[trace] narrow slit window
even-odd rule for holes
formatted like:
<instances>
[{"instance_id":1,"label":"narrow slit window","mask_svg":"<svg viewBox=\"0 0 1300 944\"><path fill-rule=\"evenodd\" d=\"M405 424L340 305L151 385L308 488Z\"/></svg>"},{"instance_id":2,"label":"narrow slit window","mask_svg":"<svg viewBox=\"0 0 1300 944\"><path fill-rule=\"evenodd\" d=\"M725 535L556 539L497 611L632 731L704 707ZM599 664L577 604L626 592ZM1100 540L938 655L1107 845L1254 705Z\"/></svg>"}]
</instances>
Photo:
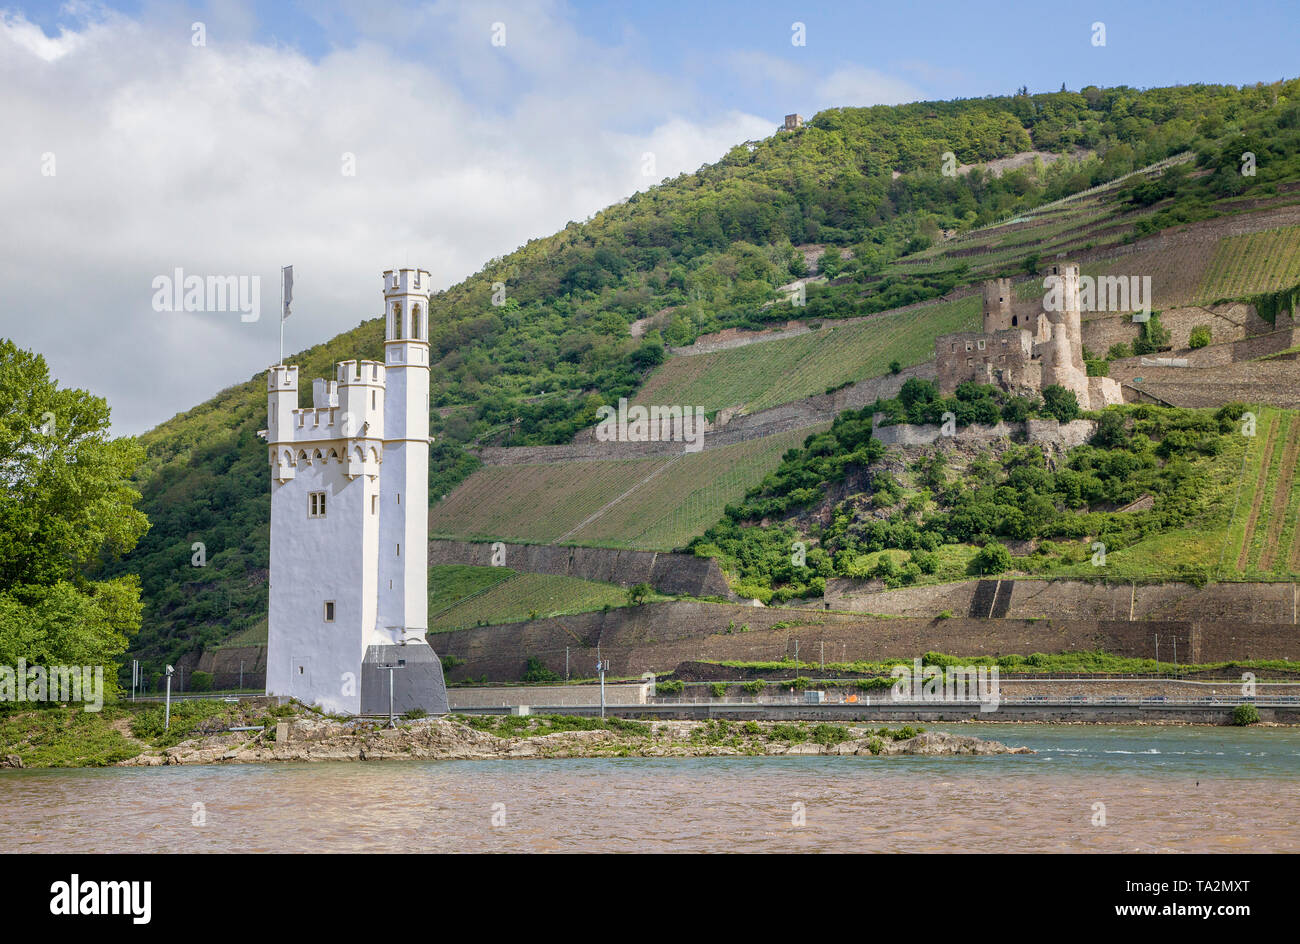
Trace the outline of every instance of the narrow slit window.
<instances>
[{"instance_id":1,"label":"narrow slit window","mask_svg":"<svg viewBox=\"0 0 1300 944\"><path fill-rule=\"evenodd\" d=\"M325 601L324 606L324 622L334 622L335 618L335 601Z\"/></svg>"}]
</instances>

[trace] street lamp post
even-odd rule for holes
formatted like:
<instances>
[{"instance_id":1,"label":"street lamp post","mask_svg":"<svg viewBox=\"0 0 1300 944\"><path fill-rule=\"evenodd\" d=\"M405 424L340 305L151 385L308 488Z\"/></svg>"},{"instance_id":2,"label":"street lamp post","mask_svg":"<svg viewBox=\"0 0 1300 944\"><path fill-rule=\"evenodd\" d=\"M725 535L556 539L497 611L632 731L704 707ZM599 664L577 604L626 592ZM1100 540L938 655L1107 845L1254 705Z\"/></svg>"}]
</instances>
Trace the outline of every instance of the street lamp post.
<instances>
[{"instance_id":1,"label":"street lamp post","mask_svg":"<svg viewBox=\"0 0 1300 944\"><path fill-rule=\"evenodd\" d=\"M397 669L405 667L406 663L405 659L400 659L395 663L383 663L379 665L379 668L387 670L389 675L389 719L387 727L392 728L396 727L395 721L394 700L394 679L393 672Z\"/></svg>"},{"instance_id":2,"label":"street lamp post","mask_svg":"<svg viewBox=\"0 0 1300 944\"><path fill-rule=\"evenodd\" d=\"M605 697L605 673L609 665L608 660L597 662L597 668L599 672L600 680L601 708L601 719L605 717L606 700Z\"/></svg>"},{"instance_id":3,"label":"street lamp post","mask_svg":"<svg viewBox=\"0 0 1300 944\"><path fill-rule=\"evenodd\" d=\"M165 718L164 731L169 730L170 714L170 705L171 681L174 671L174 667L168 664L165 671L166 679Z\"/></svg>"}]
</instances>

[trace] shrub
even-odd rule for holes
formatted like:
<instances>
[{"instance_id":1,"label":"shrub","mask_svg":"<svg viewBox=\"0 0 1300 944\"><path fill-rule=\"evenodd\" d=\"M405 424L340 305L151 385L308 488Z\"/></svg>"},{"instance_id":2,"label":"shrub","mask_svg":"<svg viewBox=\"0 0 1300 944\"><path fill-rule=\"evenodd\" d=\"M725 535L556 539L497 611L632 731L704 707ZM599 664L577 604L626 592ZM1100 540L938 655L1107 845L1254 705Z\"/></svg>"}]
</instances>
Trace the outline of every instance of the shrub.
<instances>
[{"instance_id":1,"label":"shrub","mask_svg":"<svg viewBox=\"0 0 1300 944\"><path fill-rule=\"evenodd\" d=\"M1195 349L1203 348L1211 343L1212 337L1211 327L1208 325L1197 325L1192 330L1190 334L1189 343L1190 348Z\"/></svg>"},{"instance_id":2,"label":"shrub","mask_svg":"<svg viewBox=\"0 0 1300 944\"><path fill-rule=\"evenodd\" d=\"M211 673L200 671L194 671L191 675L189 681L189 690L192 692L208 692L212 690L213 684L213 677Z\"/></svg>"},{"instance_id":3,"label":"shrub","mask_svg":"<svg viewBox=\"0 0 1300 944\"><path fill-rule=\"evenodd\" d=\"M1232 724L1239 726L1244 726L1260 722L1260 717L1255 704L1245 703L1239 705L1234 709L1232 717Z\"/></svg>"},{"instance_id":4,"label":"shrub","mask_svg":"<svg viewBox=\"0 0 1300 944\"><path fill-rule=\"evenodd\" d=\"M522 681L530 683L539 683L559 681L561 677L555 672L549 669L542 660L531 656L526 663L526 669L522 676Z\"/></svg>"},{"instance_id":5,"label":"shrub","mask_svg":"<svg viewBox=\"0 0 1300 944\"><path fill-rule=\"evenodd\" d=\"M679 695L684 691L684 683L680 680L656 681L656 696Z\"/></svg>"},{"instance_id":6,"label":"shrub","mask_svg":"<svg viewBox=\"0 0 1300 944\"><path fill-rule=\"evenodd\" d=\"M828 723L820 723L813 726L811 730L811 739L816 743L824 745L836 744L849 739L851 735L843 725Z\"/></svg>"},{"instance_id":7,"label":"shrub","mask_svg":"<svg viewBox=\"0 0 1300 944\"><path fill-rule=\"evenodd\" d=\"M760 680L746 682L741 684L740 688L744 693L752 695L758 695L764 690L766 683Z\"/></svg>"},{"instance_id":8,"label":"shrub","mask_svg":"<svg viewBox=\"0 0 1300 944\"><path fill-rule=\"evenodd\" d=\"M1080 411L1076 395L1071 391L1059 385L1052 384L1043 390L1043 410L1063 424L1079 417Z\"/></svg>"},{"instance_id":9,"label":"shrub","mask_svg":"<svg viewBox=\"0 0 1300 944\"><path fill-rule=\"evenodd\" d=\"M715 682L710 685L711 695L716 698L724 698L727 692L727 683L723 682Z\"/></svg>"},{"instance_id":10,"label":"shrub","mask_svg":"<svg viewBox=\"0 0 1300 944\"><path fill-rule=\"evenodd\" d=\"M1012 558L1008 549L1003 545L995 541L985 544L972 560L972 565L977 573L991 575L1003 573L1012 566Z\"/></svg>"},{"instance_id":11,"label":"shrub","mask_svg":"<svg viewBox=\"0 0 1300 944\"><path fill-rule=\"evenodd\" d=\"M401 717L405 720L415 720L427 717L427 711L424 709L419 707L415 707L403 713Z\"/></svg>"},{"instance_id":12,"label":"shrub","mask_svg":"<svg viewBox=\"0 0 1300 944\"><path fill-rule=\"evenodd\" d=\"M1158 314L1153 311L1147 321L1141 323L1139 330L1139 337L1133 342L1133 351L1135 355L1151 354L1167 347L1170 342L1170 332L1160 322Z\"/></svg>"}]
</instances>

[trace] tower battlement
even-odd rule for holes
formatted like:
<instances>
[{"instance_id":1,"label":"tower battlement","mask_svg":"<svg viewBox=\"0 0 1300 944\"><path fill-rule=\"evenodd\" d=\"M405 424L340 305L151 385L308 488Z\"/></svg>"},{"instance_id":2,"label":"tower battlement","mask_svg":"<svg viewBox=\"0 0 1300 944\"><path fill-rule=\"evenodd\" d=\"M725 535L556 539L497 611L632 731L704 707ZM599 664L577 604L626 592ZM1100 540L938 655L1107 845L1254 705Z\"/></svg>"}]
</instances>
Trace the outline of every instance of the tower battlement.
<instances>
[{"instance_id":1,"label":"tower battlement","mask_svg":"<svg viewBox=\"0 0 1300 944\"><path fill-rule=\"evenodd\" d=\"M286 365L277 365L269 368L267 377L268 391L290 390L297 392L299 367Z\"/></svg>"}]
</instances>

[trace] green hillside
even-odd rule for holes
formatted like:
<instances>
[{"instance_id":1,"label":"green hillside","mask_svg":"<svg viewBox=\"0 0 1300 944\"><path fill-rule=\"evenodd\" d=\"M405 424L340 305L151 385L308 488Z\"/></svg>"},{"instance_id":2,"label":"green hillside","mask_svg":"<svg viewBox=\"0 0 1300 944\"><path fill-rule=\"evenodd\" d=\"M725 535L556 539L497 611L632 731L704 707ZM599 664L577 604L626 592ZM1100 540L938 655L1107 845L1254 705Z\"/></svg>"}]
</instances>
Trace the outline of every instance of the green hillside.
<instances>
[{"instance_id":1,"label":"green hillside","mask_svg":"<svg viewBox=\"0 0 1300 944\"><path fill-rule=\"evenodd\" d=\"M789 317L776 288L808 275L827 277L809 287L801 317L827 322L931 300L989 273L1024 271L1034 255L1062 243L1008 237L989 260L930 249L958 243L941 238L1020 215L1167 158L1191 152L1188 171L1135 179L1066 207L1052 225L1063 235L1085 225L1123 239L1288 198L1284 187L1300 179L1300 80L1242 88L1197 85L1141 91L1121 88L824 111L803 129L732 149L717 161L519 248L430 299L432 406L446 409L432 422L431 496L450 494L477 466L465 447L478 440L509 445L562 443L593 420L597 406L634 393L665 357L665 345L690 344L698 335L730 327L768 327ZM150 667L256 627L265 617L268 507L265 449L254 434L265 425L264 379L260 374L177 416L141 437L148 455L136 482L152 527L127 559L100 567L104 576L138 572L145 602L143 628L133 647ZM866 367L841 362L829 370L834 383L796 365L786 389L763 384L724 393L711 377L718 396L762 405L860 376L883 360L922 357L927 341L919 328L892 341L858 338ZM705 495L683 514L660 508L652 529L603 528L600 519L567 540L674 546L705 526L716 498ZM380 356L382 328L376 319L291 357L304 377L329 376L336 360ZM1081 155L994 176L980 171L946 178L940 156L951 150L962 164L975 164L1031 149ZM1236 172L1244 142L1259 156L1256 178ZM206 545L207 566L190 567L193 542ZM808 270L807 246L835 247ZM492 305L492 284L506 283L506 303ZM649 333L634 339L629 326L648 321ZM707 482L671 495L698 495Z\"/></svg>"}]
</instances>

